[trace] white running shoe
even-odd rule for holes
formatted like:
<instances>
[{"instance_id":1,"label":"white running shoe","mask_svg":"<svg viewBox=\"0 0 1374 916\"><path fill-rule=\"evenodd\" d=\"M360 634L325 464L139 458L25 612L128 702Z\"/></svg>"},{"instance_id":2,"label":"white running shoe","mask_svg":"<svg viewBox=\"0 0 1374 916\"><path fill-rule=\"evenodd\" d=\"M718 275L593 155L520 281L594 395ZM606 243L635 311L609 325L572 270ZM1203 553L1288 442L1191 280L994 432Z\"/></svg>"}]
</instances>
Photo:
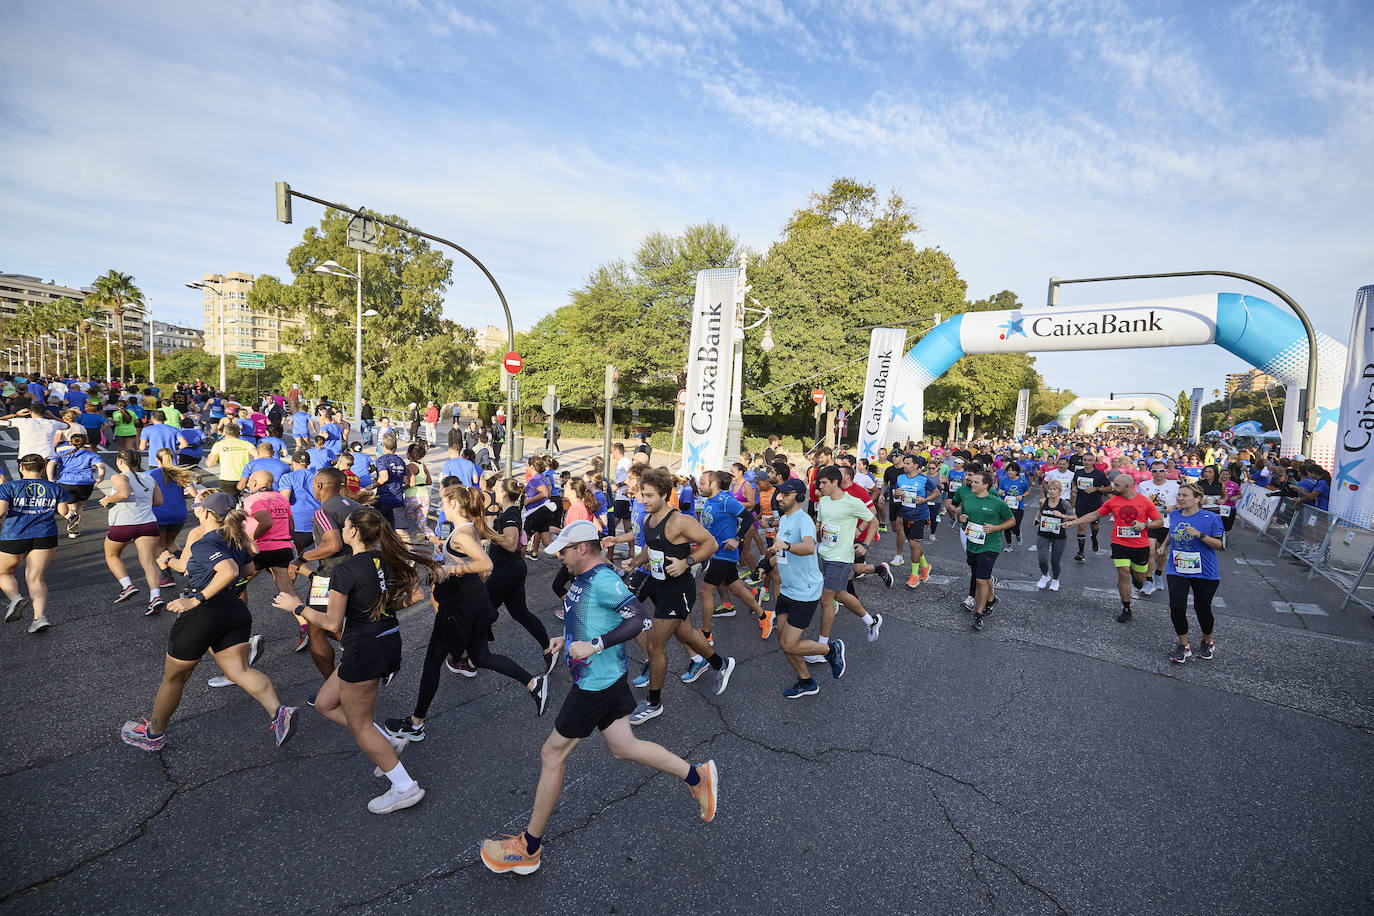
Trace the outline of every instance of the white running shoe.
<instances>
[{"instance_id":1,"label":"white running shoe","mask_svg":"<svg viewBox=\"0 0 1374 916\"><path fill-rule=\"evenodd\" d=\"M1157 587L1153 580L1148 581L1140 588L1139 593L1140 596L1148 596L1153 594L1157 591Z\"/></svg>"},{"instance_id":2,"label":"white running shoe","mask_svg":"<svg viewBox=\"0 0 1374 916\"><path fill-rule=\"evenodd\" d=\"M903 564L903 560L902 555L898 554L893 556L889 563L890 566L899 566Z\"/></svg>"},{"instance_id":3,"label":"white running shoe","mask_svg":"<svg viewBox=\"0 0 1374 916\"><path fill-rule=\"evenodd\" d=\"M1041 576L1037 583L1037 589L1043 590L1048 586L1051 581L1051 577L1047 574Z\"/></svg>"},{"instance_id":4,"label":"white running shoe","mask_svg":"<svg viewBox=\"0 0 1374 916\"><path fill-rule=\"evenodd\" d=\"M225 675L219 675L208 679L207 683L210 688L222 688L232 686L233 682Z\"/></svg>"},{"instance_id":5,"label":"white running shoe","mask_svg":"<svg viewBox=\"0 0 1374 916\"><path fill-rule=\"evenodd\" d=\"M826 663L827 657L823 655L808 655L804 657L804 661L808 664L821 664Z\"/></svg>"},{"instance_id":6,"label":"white running shoe","mask_svg":"<svg viewBox=\"0 0 1374 916\"><path fill-rule=\"evenodd\" d=\"M425 790L417 783L413 783L409 789L403 791L392 787L384 794L371 800L367 807L370 812L376 814L386 814L415 805L425 797Z\"/></svg>"},{"instance_id":7,"label":"white running shoe","mask_svg":"<svg viewBox=\"0 0 1374 916\"><path fill-rule=\"evenodd\" d=\"M962 602L964 607L969 610L973 610L976 606L976 602L972 596L966 596Z\"/></svg>"},{"instance_id":8,"label":"white running shoe","mask_svg":"<svg viewBox=\"0 0 1374 916\"><path fill-rule=\"evenodd\" d=\"M1060 582L1056 579L1052 579L1049 585L1049 589L1056 592L1060 590Z\"/></svg>"}]
</instances>

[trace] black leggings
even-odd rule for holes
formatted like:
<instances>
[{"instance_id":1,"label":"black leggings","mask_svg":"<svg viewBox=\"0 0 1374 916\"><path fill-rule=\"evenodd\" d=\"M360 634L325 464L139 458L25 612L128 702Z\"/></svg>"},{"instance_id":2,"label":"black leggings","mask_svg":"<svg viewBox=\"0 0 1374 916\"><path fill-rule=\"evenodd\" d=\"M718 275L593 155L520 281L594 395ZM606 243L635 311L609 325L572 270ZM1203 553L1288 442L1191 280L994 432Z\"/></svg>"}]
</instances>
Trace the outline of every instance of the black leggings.
<instances>
[{"instance_id":1,"label":"black leggings","mask_svg":"<svg viewBox=\"0 0 1374 916\"><path fill-rule=\"evenodd\" d=\"M489 646L491 621L494 615L481 582L473 575L474 585L461 589L460 594L452 597L460 600L441 600L427 649L414 716L423 720L436 693L446 656L460 658L465 654L476 667L496 671L524 685L533 677L512 659L491 652ZM481 600L467 603L461 599L474 599L479 594Z\"/></svg>"},{"instance_id":2,"label":"black leggings","mask_svg":"<svg viewBox=\"0 0 1374 916\"><path fill-rule=\"evenodd\" d=\"M1012 510L1014 518L1014 526L1008 532L1008 537L1014 534L1016 541L1021 542L1022 538L1021 528L1024 517L1025 508L1017 508Z\"/></svg>"},{"instance_id":3,"label":"black leggings","mask_svg":"<svg viewBox=\"0 0 1374 916\"><path fill-rule=\"evenodd\" d=\"M1213 633L1214 617L1211 608L1213 598L1219 586L1219 579L1206 579L1189 576L1167 575L1171 619L1178 637L1188 635L1187 606L1187 599L1190 588L1194 597L1194 606L1200 629L1204 636L1209 636Z\"/></svg>"},{"instance_id":4,"label":"black leggings","mask_svg":"<svg viewBox=\"0 0 1374 916\"><path fill-rule=\"evenodd\" d=\"M499 609L504 605L513 620L521 624L538 643L542 653L549 643L549 635L541 620L529 610L526 599L525 584L527 573L523 560L517 559L518 565L508 570L494 570L486 581L487 594L493 607Z\"/></svg>"},{"instance_id":5,"label":"black leggings","mask_svg":"<svg viewBox=\"0 0 1374 916\"><path fill-rule=\"evenodd\" d=\"M1049 574L1056 580L1060 578L1062 557L1067 545L1067 538L1051 538L1043 536L1037 536L1037 552L1038 564L1042 575Z\"/></svg>"}]
</instances>

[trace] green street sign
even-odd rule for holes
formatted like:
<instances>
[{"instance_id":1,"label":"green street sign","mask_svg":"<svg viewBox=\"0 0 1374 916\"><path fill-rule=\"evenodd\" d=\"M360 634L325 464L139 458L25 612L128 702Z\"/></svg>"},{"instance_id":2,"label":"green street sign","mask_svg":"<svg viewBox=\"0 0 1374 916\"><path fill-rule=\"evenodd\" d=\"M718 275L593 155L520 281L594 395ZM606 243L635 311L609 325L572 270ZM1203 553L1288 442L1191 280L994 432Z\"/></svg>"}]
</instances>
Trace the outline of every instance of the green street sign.
<instances>
[{"instance_id":1,"label":"green street sign","mask_svg":"<svg viewBox=\"0 0 1374 916\"><path fill-rule=\"evenodd\" d=\"M254 369L261 369L265 368L265 355L254 353L242 353L236 355L235 363L237 368Z\"/></svg>"}]
</instances>

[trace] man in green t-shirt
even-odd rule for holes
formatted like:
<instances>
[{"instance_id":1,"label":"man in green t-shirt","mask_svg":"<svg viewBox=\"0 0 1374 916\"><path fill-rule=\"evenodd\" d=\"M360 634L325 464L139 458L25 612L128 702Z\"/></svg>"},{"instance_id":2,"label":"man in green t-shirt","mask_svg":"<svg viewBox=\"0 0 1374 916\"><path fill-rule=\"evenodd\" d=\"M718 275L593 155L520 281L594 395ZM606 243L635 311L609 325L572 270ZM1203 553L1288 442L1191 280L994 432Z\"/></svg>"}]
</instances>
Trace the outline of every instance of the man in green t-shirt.
<instances>
[{"instance_id":1,"label":"man in green t-shirt","mask_svg":"<svg viewBox=\"0 0 1374 916\"><path fill-rule=\"evenodd\" d=\"M856 596L847 590L855 555L855 537L861 522L866 532L877 525L877 519L872 510L856 497L843 490L841 470L831 465L819 469L816 482L820 497L817 503L817 540L823 578L821 601L822 616L819 643L827 644L837 601L864 621L868 642L874 642L878 638L883 619L881 615L870 615Z\"/></svg>"},{"instance_id":2,"label":"man in green t-shirt","mask_svg":"<svg viewBox=\"0 0 1374 916\"><path fill-rule=\"evenodd\" d=\"M980 469L966 473L964 486L960 487L950 499L959 508L958 522L963 530L967 562L971 571L970 593L973 598L974 630L981 630L992 596L992 570L1002 547L1002 531L1014 527L1014 514L1005 501L989 493L989 472ZM964 608L970 609L967 600Z\"/></svg>"}]
</instances>

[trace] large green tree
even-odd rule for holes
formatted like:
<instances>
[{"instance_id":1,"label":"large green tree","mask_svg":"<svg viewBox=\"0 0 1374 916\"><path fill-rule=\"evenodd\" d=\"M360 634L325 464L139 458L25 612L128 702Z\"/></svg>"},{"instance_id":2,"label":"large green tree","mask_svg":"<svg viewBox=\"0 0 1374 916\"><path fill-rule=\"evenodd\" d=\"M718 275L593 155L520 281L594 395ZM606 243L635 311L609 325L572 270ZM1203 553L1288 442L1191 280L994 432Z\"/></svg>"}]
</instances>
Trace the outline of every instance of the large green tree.
<instances>
[{"instance_id":1,"label":"large green tree","mask_svg":"<svg viewBox=\"0 0 1374 916\"><path fill-rule=\"evenodd\" d=\"M614 260L595 269L581 287L571 292L571 302L546 316L516 342L525 364L520 383L527 401L541 397L548 384L556 385L561 400L570 407L596 408L602 401L605 365L615 365L621 374L620 397L621 403L670 406L684 379L696 274L701 270L736 265L740 251L738 242L724 226L709 223L689 226L681 235L650 234L641 243L630 260ZM477 387L484 399L494 399L495 359L488 359Z\"/></svg>"},{"instance_id":2,"label":"large green tree","mask_svg":"<svg viewBox=\"0 0 1374 916\"><path fill-rule=\"evenodd\" d=\"M748 335L745 347L745 412L773 415L803 415L811 411L811 391L818 386L827 392L830 406L856 408L861 400L871 326L909 326L911 343L935 312L947 316L965 308L965 287L950 256L936 248L918 248L909 238L921 230L902 198L894 192L881 201L874 186L841 177L825 191L813 194L807 207L792 214L782 237L748 270L753 296L772 310L773 352L760 351L761 331Z\"/></svg>"},{"instance_id":3,"label":"large green tree","mask_svg":"<svg viewBox=\"0 0 1374 916\"><path fill-rule=\"evenodd\" d=\"M438 403L471 395L464 390L476 358L470 330L442 316L443 294L450 282L452 262L423 239L389 226L379 226L378 252L362 254L363 310L376 309L378 316L364 318L362 358L364 395L378 404L396 406L433 399ZM351 273L358 270L357 252L346 245L348 215L327 209L319 224L306 229L302 240L287 254L286 263L294 278L289 284L269 275L259 277L249 297L254 309L276 310L305 319L305 329L284 331L284 342L296 347L284 383L297 382L345 403L352 401L354 383L355 311L356 285L354 279L317 274L314 269L333 259ZM387 218L405 225L397 216Z\"/></svg>"}]
</instances>

